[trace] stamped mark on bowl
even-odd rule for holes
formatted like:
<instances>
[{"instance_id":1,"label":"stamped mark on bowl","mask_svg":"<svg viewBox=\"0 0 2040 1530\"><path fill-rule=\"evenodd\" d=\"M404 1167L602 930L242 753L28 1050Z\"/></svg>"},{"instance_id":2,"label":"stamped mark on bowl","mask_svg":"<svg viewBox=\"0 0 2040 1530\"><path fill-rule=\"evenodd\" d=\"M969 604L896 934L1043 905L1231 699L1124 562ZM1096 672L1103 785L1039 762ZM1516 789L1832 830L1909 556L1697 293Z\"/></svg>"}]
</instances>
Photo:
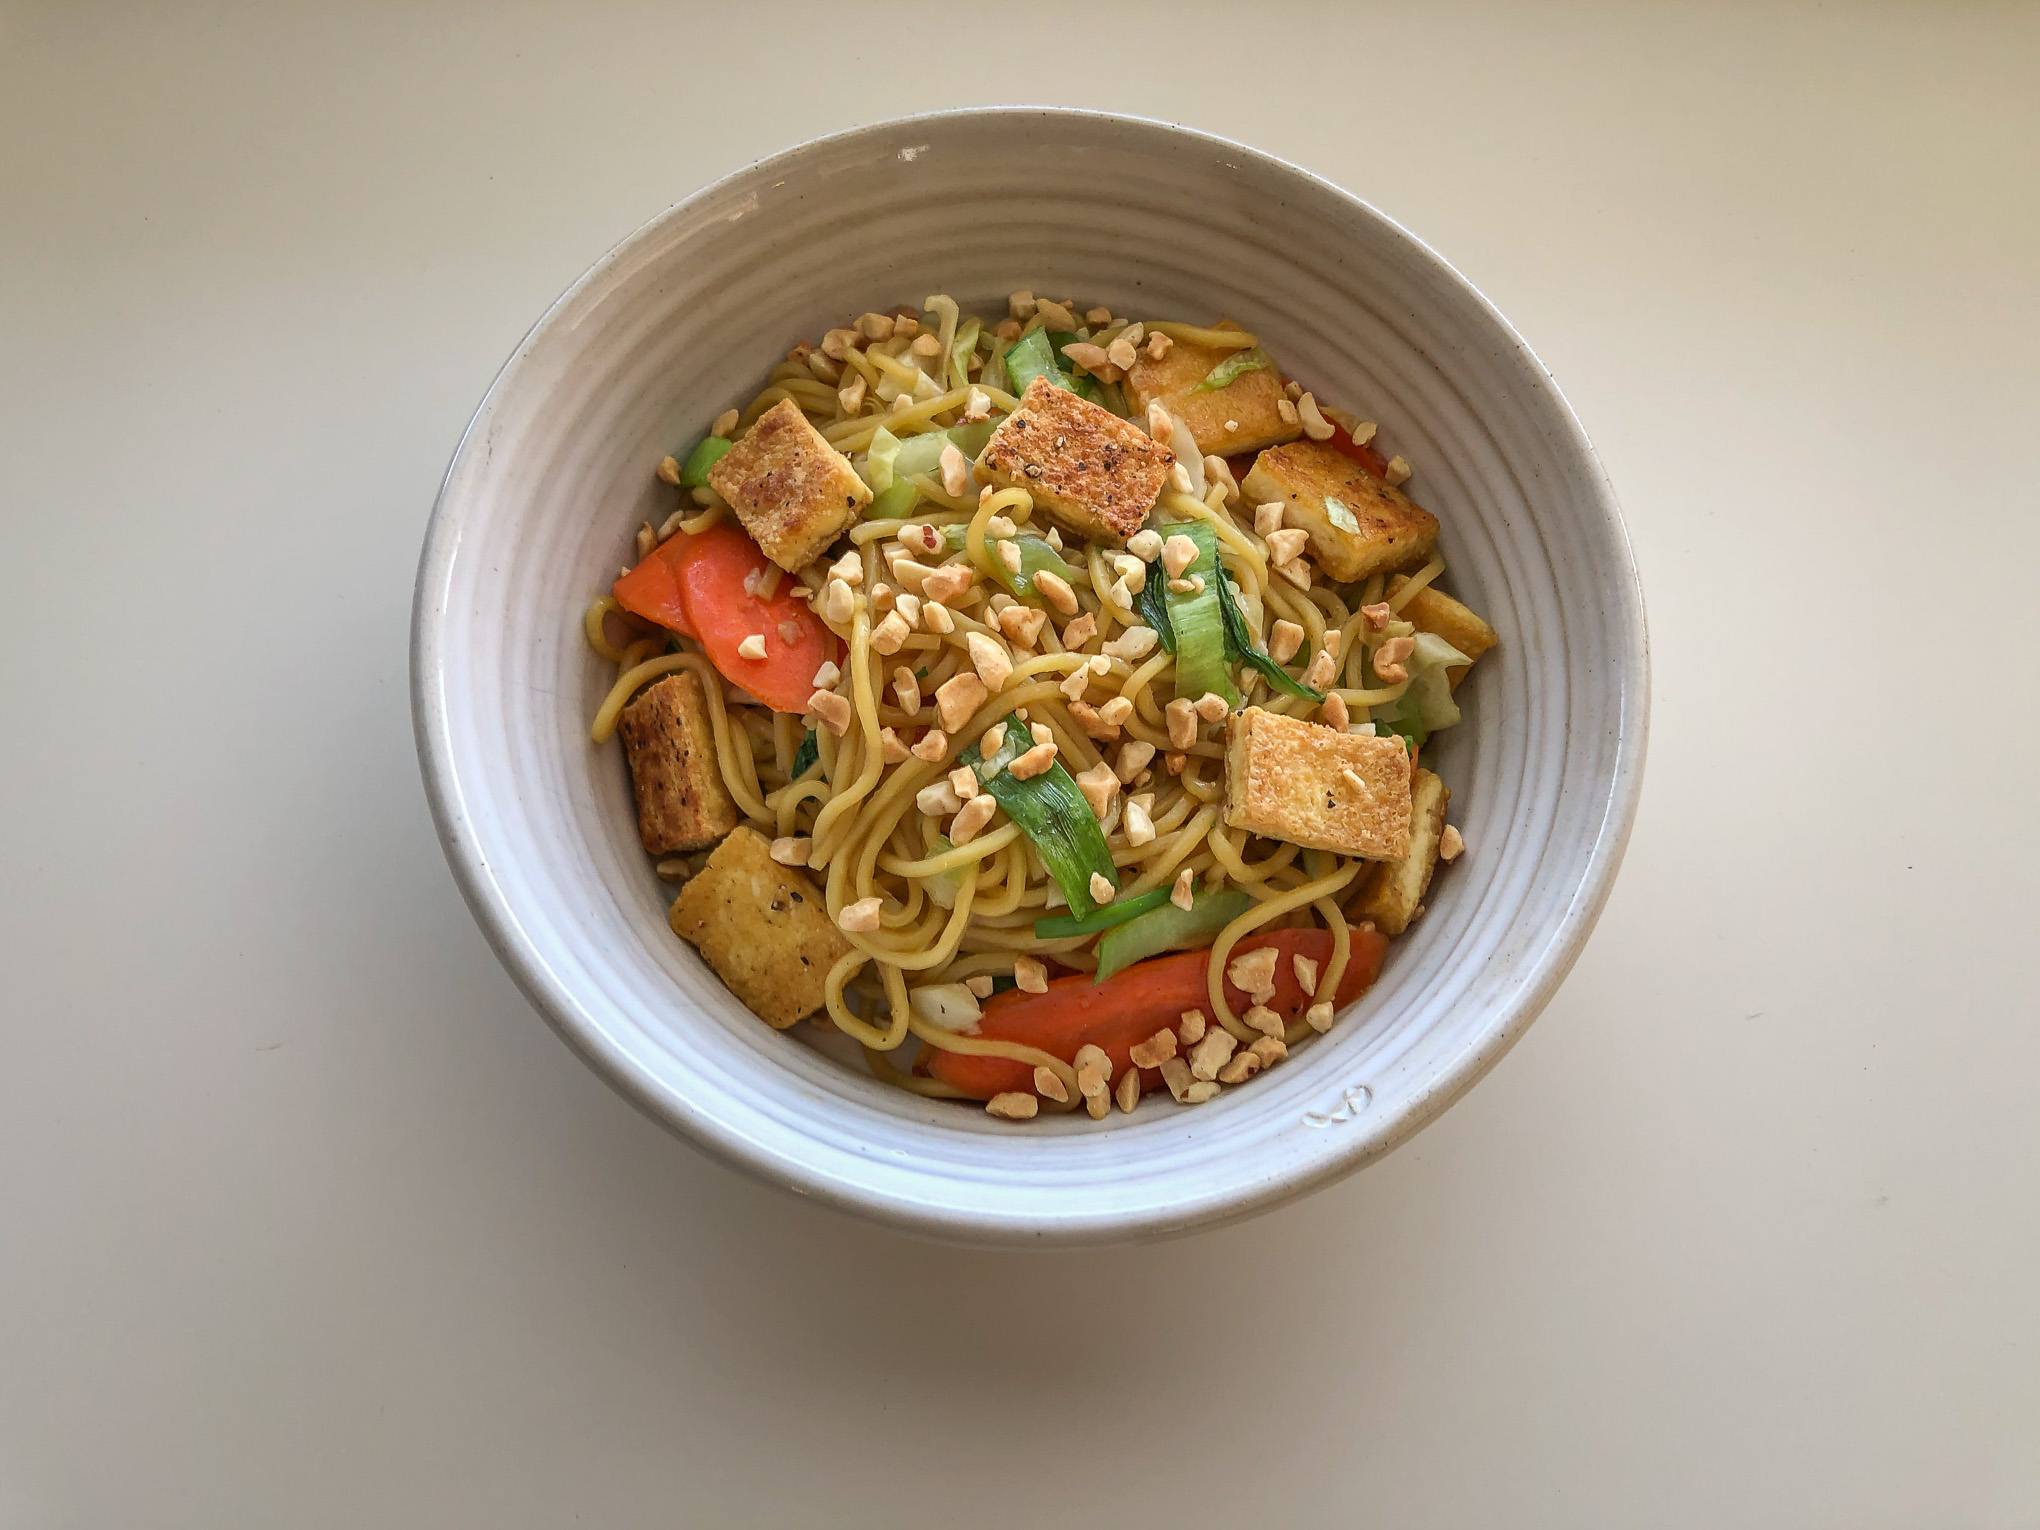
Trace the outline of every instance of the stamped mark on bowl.
<instances>
[{"instance_id":1,"label":"stamped mark on bowl","mask_svg":"<svg viewBox=\"0 0 2040 1530\"><path fill-rule=\"evenodd\" d=\"M1341 1103L1327 1113L1307 1112L1301 1117L1304 1125L1320 1129L1351 1121L1370 1105L1372 1097L1371 1089L1363 1085L1350 1085L1343 1091Z\"/></svg>"}]
</instances>

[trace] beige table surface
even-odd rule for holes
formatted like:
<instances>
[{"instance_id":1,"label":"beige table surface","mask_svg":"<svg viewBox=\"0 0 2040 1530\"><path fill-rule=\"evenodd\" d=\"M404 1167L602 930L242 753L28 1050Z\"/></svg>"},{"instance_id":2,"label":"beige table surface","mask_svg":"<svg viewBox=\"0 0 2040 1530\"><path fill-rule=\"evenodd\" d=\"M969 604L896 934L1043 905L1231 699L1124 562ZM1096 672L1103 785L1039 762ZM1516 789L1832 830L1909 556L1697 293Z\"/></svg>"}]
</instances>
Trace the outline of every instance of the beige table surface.
<instances>
[{"instance_id":1,"label":"beige table surface","mask_svg":"<svg viewBox=\"0 0 2040 1530\"><path fill-rule=\"evenodd\" d=\"M0 7L0 1527L779 1525L2040 1526L2040 1046L2034 577L2040 546L2040 11L1999 9L1105 6L762 5ZM1469 1098L1388 1162L1280 1214L1185 1242L1072 1255L988 1254L911 1243L756 1187L641 1119L567 1053L500 973L454 889L423 806L406 699L406 625L420 531L451 448L496 367L540 310L612 241L714 176L805 136L913 109L1012 99L1113 106L1234 135L1335 178L1429 239L1509 313L1571 394L1627 505L1654 624L1656 734L1629 863L1585 959L1530 1036Z\"/></svg>"}]
</instances>

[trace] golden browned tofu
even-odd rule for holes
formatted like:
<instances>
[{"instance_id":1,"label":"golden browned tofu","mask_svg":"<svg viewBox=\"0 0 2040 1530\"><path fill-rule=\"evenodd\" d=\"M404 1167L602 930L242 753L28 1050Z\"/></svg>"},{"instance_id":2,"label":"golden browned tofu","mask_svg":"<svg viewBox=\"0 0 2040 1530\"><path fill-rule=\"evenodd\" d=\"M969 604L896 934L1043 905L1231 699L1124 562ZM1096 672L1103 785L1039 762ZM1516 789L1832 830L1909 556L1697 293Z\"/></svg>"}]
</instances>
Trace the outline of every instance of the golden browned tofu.
<instances>
[{"instance_id":1,"label":"golden browned tofu","mask_svg":"<svg viewBox=\"0 0 2040 1530\"><path fill-rule=\"evenodd\" d=\"M1352 856L1394 861L1409 853L1411 827L1410 765L1403 739L1368 737L1251 707L1232 716L1227 729L1226 823L1247 832Z\"/></svg>"},{"instance_id":2,"label":"golden browned tofu","mask_svg":"<svg viewBox=\"0 0 2040 1530\"><path fill-rule=\"evenodd\" d=\"M1494 628L1461 602L1427 585L1411 598L1399 614L1421 631L1435 634L1475 661L1499 643L1499 637ZM1450 686L1455 690L1470 669L1471 665L1452 665L1446 671ZM1398 575L1387 585L1387 594L1392 600L1408 581L1406 576Z\"/></svg>"},{"instance_id":3,"label":"golden browned tofu","mask_svg":"<svg viewBox=\"0 0 2040 1530\"><path fill-rule=\"evenodd\" d=\"M974 467L980 482L1025 488L1042 511L1065 530L1083 539L1118 547L1139 528L1157 498L1174 462L1173 453L1129 422L1038 377L1029 386L1018 407L994 432Z\"/></svg>"},{"instance_id":4,"label":"golden browned tofu","mask_svg":"<svg viewBox=\"0 0 2040 1530\"><path fill-rule=\"evenodd\" d=\"M1214 368L1239 353L1177 342L1159 361L1142 353L1125 380L1125 394L1137 417L1144 417L1150 403L1160 401L1171 415L1187 424L1202 453L1230 456L1297 439L1303 433L1300 421L1285 423L1279 407L1284 395L1282 378L1273 363L1240 373L1223 387L1200 389ZM1237 331L1238 324L1223 319L1214 328Z\"/></svg>"},{"instance_id":5,"label":"golden browned tofu","mask_svg":"<svg viewBox=\"0 0 2040 1530\"><path fill-rule=\"evenodd\" d=\"M1308 531L1311 549L1321 569L1336 582L1350 582L1407 565L1430 551L1440 528L1437 518L1355 461L1328 446L1305 440L1263 450L1241 486L1247 499L1256 504L1279 502L1285 505L1285 524Z\"/></svg>"},{"instance_id":6,"label":"golden browned tofu","mask_svg":"<svg viewBox=\"0 0 2040 1530\"><path fill-rule=\"evenodd\" d=\"M718 767L711 723L700 678L688 670L670 675L640 693L623 711L617 727L625 748L637 801L639 832L645 851L656 856L707 848L735 828L741 817Z\"/></svg>"},{"instance_id":7,"label":"golden browned tofu","mask_svg":"<svg viewBox=\"0 0 2040 1530\"><path fill-rule=\"evenodd\" d=\"M1399 937L1422 910L1423 900L1436 867L1450 793L1437 775L1418 767L1411 777L1412 820L1408 851L1402 858L1381 864L1367 872L1360 895L1346 908L1349 920L1371 920L1382 934Z\"/></svg>"},{"instance_id":8,"label":"golden browned tofu","mask_svg":"<svg viewBox=\"0 0 2040 1530\"><path fill-rule=\"evenodd\" d=\"M791 399L783 399L764 413L709 471L709 484L728 502L744 527L770 558L787 572L796 573L815 560L870 503L873 495L843 455L834 449Z\"/></svg>"},{"instance_id":9,"label":"golden browned tofu","mask_svg":"<svg viewBox=\"0 0 2040 1530\"><path fill-rule=\"evenodd\" d=\"M746 1006L773 1028L784 1029L824 1006L824 977L851 947L829 917L821 895L801 870L773 862L763 834L747 826L735 829L710 856L702 872L689 881L671 908L669 922L674 932L695 945L708 965Z\"/></svg>"}]
</instances>

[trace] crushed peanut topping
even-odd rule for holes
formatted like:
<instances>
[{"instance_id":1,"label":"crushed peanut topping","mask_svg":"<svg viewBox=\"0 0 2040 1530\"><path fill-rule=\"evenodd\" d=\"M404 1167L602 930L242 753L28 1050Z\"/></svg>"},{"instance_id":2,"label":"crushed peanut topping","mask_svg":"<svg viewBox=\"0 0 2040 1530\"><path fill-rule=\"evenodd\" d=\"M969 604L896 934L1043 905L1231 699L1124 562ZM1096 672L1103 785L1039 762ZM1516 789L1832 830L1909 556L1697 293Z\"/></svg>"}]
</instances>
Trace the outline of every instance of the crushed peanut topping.
<instances>
[{"instance_id":1,"label":"crushed peanut topping","mask_svg":"<svg viewBox=\"0 0 2040 1530\"><path fill-rule=\"evenodd\" d=\"M790 866L805 866L812 849L812 839L804 836L783 836L773 840L769 849L770 858L777 863Z\"/></svg>"},{"instance_id":2,"label":"crushed peanut topping","mask_svg":"<svg viewBox=\"0 0 2040 1530\"><path fill-rule=\"evenodd\" d=\"M882 904L882 899L876 895L852 902L843 909L837 920L838 926L846 932L867 933L879 929Z\"/></svg>"},{"instance_id":3,"label":"crushed peanut topping","mask_svg":"<svg viewBox=\"0 0 2040 1530\"><path fill-rule=\"evenodd\" d=\"M1376 650L1373 659L1374 672L1382 680L1390 684L1400 683L1410 678L1405 663L1414 651L1414 639L1406 636L1386 639Z\"/></svg>"},{"instance_id":4,"label":"crushed peanut topping","mask_svg":"<svg viewBox=\"0 0 2040 1530\"><path fill-rule=\"evenodd\" d=\"M1328 694L1320 709L1321 720L1325 725L1343 732L1349 727L1350 715L1346 702L1335 690Z\"/></svg>"},{"instance_id":5,"label":"crushed peanut topping","mask_svg":"<svg viewBox=\"0 0 2040 1530\"><path fill-rule=\"evenodd\" d=\"M948 736L940 729L932 728L925 731L909 751L911 756L929 763L939 763L946 757L949 744Z\"/></svg>"},{"instance_id":6,"label":"crushed peanut topping","mask_svg":"<svg viewBox=\"0 0 2040 1530\"><path fill-rule=\"evenodd\" d=\"M1208 723L1215 723L1224 719L1230 709L1225 699L1214 692L1207 692L1194 702L1194 711L1201 720Z\"/></svg>"},{"instance_id":7,"label":"crushed peanut topping","mask_svg":"<svg viewBox=\"0 0 2040 1530\"><path fill-rule=\"evenodd\" d=\"M1439 859L1448 863L1457 859L1465 850L1465 843L1461 832L1456 826L1447 824L1440 837L1439 850Z\"/></svg>"},{"instance_id":8,"label":"crushed peanut topping","mask_svg":"<svg viewBox=\"0 0 2040 1530\"><path fill-rule=\"evenodd\" d=\"M990 997L995 989L995 979L990 975L975 975L965 980L965 987L976 997L982 999Z\"/></svg>"},{"instance_id":9,"label":"crushed peanut topping","mask_svg":"<svg viewBox=\"0 0 2040 1530\"><path fill-rule=\"evenodd\" d=\"M1211 1029L1190 1051L1189 1062L1192 1075L1199 1080L1211 1080L1216 1078L1218 1070L1233 1054L1237 1044L1231 1034L1223 1028Z\"/></svg>"},{"instance_id":10,"label":"crushed peanut topping","mask_svg":"<svg viewBox=\"0 0 2040 1530\"><path fill-rule=\"evenodd\" d=\"M1306 1011L1304 1018L1311 1028L1321 1034L1328 1032L1334 1023L1335 1015L1334 1006L1329 1002L1313 1003Z\"/></svg>"},{"instance_id":11,"label":"crushed peanut topping","mask_svg":"<svg viewBox=\"0 0 2040 1530\"><path fill-rule=\"evenodd\" d=\"M967 844L988 824L997 810L997 803L988 793L971 798L964 804L951 823L949 837L953 845Z\"/></svg>"},{"instance_id":12,"label":"crushed peanut topping","mask_svg":"<svg viewBox=\"0 0 2040 1530\"><path fill-rule=\"evenodd\" d=\"M1170 744L1177 750L1188 750L1197 740L1197 717L1193 701L1187 698L1179 697L1170 701L1164 710Z\"/></svg>"},{"instance_id":13,"label":"crushed peanut topping","mask_svg":"<svg viewBox=\"0 0 2040 1530\"><path fill-rule=\"evenodd\" d=\"M1161 556L1165 570L1173 578L1181 577L1185 570L1198 558L1198 548L1196 542L1186 535L1173 534L1164 541Z\"/></svg>"},{"instance_id":14,"label":"crushed peanut topping","mask_svg":"<svg viewBox=\"0 0 2040 1530\"><path fill-rule=\"evenodd\" d=\"M1165 1028L1156 1032L1146 1040L1136 1044L1130 1049L1129 1056L1135 1065L1147 1068L1158 1067L1167 1060L1177 1056L1177 1037L1173 1030Z\"/></svg>"},{"instance_id":15,"label":"crushed peanut topping","mask_svg":"<svg viewBox=\"0 0 2040 1530\"><path fill-rule=\"evenodd\" d=\"M1201 1010L1191 1009L1180 1013L1177 1029L1178 1039L1184 1048L1192 1047L1204 1039L1208 1029L1207 1019Z\"/></svg>"},{"instance_id":16,"label":"crushed peanut topping","mask_svg":"<svg viewBox=\"0 0 2040 1530\"><path fill-rule=\"evenodd\" d=\"M808 711L814 714L831 733L839 737L846 732L853 714L853 707L849 699L833 691L818 690L809 698Z\"/></svg>"},{"instance_id":17,"label":"crushed peanut topping","mask_svg":"<svg viewBox=\"0 0 2040 1530\"><path fill-rule=\"evenodd\" d=\"M1117 890L1110 881L1101 873L1093 872L1090 879L1089 890L1093 901L1101 907L1110 903L1117 895Z\"/></svg>"},{"instance_id":18,"label":"crushed peanut topping","mask_svg":"<svg viewBox=\"0 0 2040 1530\"><path fill-rule=\"evenodd\" d=\"M1252 1077L1260 1068L1260 1057L1250 1049L1236 1055L1217 1072L1217 1082L1229 1085L1237 1085Z\"/></svg>"},{"instance_id":19,"label":"crushed peanut topping","mask_svg":"<svg viewBox=\"0 0 2040 1530\"><path fill-rule=\"evenodd\" d=\"M1268 643L1268 652L1279 663L1287 664L1300 649L1305 636L1305 629L1300 625L1285 619L1276 621L1271 628Z\"/></svg>"},{"instance_id":20,"label":"crushed peanut topping","mask_svg":"<svg viewBox=\"0 0 2040 1530\"><path fill-rule=\"evenodd\" d=\"M988 694L995 693L1004 687L1011 676L1013 665L1011 654L1006 645L984 633L974 632L967 635L966 644L968 653L978 678ZM983 752L988 754L996 751L998 744L993 744Z\"/></svg>"},{"instance_id":21,"label":"crushed peanut topping","mask_svg":"<svg viewBox=\"0 0 2040 1530\"><path fill-rule=\"evenodd\" d=\"M1314 960L1300 954L1292 955L1292 968L1300 986L1306 994L1314 993L1317 987L1319 974L1319 964Z\"/></svg>"},{"instance_id":22,"label":"crushed peanut topping","mask_svg":"<svg viewBox=\"0 0 2040 1530\"><path fill-rule=\"evenodd\" d=\"M1046 965L1040 958L1023 954L1015 957L1013 975L1020 990L1030 993L1044 993L1047 989Z\"/></svg>"},{"instance_id":23,"label":"crushed peanut topping","mask_svg":"<svg viewBox=\"0 0 2040 1530\"><path fill-rule=\"evenodd\" d=\"M1008 768L1014 779L1026 780L1045 773L1055 762L1057 754L1057 745L1052 741L1033 746L1013 760Z\"/></svg>"},{"instance_id":24,"label":"crushed peanut topping","mask_svg":"<svg viewBox=\"0 0 2040 1530\"><path fill-rule=\"evenodd\" d=\"M1227 977L1233 986L1244 992L1251 993L1272 986L1279 953L1274 946L1263 946L1251 952L1234 957L1227 967Z\"/></svg>"},{"instance_id":25,"label":"crushed peanut topping","mask_svg":"<svg viewBox=\"0 0 2040 1530\"><path fill-rule=\"evenodd\" d=\"M1013 1091L996 1094L986 1105L987 1112L998 1118L1015 1121L1033 1119L1039 1111L1039 1100L1035 1094Z\"/></svg>"},{"instance_id":26,"label":"crushed peanut topping","mask_svg":"<svg viewBox=\"0 0 2040 1530\"><path fill-rule=\"evenodd\" d=\"M1060 638L1066 650L1074 651L1080 649L1092 639L1096 632L1096 616L1086 611L1068 623Z\"/></svg>"},{"instance_id":27,"label":"crushed peanut topping","mask_svg":"<svg viewBox=\"0 0 2040 1530\"><path fill-rule=\"evenodd\" d=\"M1157 752L1155 745L1139 740L1131 740L1121 746L1114 765L1114 772L1122 784L1129 784L1143 771L1149 767Z\"/></svg>"},{"instance_id":28,"label":"crushed peanut topping","mask_svg":"<svg viewBox=\"0 0 2040 1530\"><path fill-rule=\"evenodd\" d=\"M1130 1067L1122 1074L1116 1089L1115 1100L1122 1113L1132 1113L1138 1104L1140 1096L1140 1078L1138 1069Z\"/></svg>"},{"instance_id":29,"label":"crushed peanut topping","mask_svg":"<svg viewBox=\"0 0 2040 1530\"><path fill-rule=\"evenodd\" d=\"M1194 872L1186 866L1178 874L1172 888L1170 901L1175 906L1187 912L1192 909L1194 901Z\"/></svg>"},{"instance_id":30,"label":"crushed peanut topping","mask_svg":"<svg viewBox=\"0 0 2040 1530\"><path fill-rule=\"evenodd\" d=\"M1249 1008L1241 1018L1248 1027L1267 1035L1281 1035L1286 1028L1280 1015L1264 1005L1256 1005Z\"/></svg>"}]
</instances>

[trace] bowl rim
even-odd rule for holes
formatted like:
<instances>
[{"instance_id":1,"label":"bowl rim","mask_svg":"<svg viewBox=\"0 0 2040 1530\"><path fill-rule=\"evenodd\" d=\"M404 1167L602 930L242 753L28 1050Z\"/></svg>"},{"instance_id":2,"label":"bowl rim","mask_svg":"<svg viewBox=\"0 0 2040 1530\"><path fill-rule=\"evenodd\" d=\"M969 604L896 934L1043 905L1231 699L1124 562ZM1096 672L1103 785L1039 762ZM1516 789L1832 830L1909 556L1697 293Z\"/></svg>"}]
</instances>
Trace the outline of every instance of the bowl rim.
<instances>
[{"instance_id":1,"label":"bowl rim","mask_svg":"<svg viewBox=\"0 0 2040 1530\"><path fill-rule=\"evenodd\" d=\"M427 522L415 581L410 636L410 684L415 746L430 814L454 879L492 951L545 1022L609 1085L656 1123L762 1181L911 1234L946 1241L1041 1244L1055 1234L1032 1220L1015 1224L996 1216L962 1222L953 1211L923 1207L854 1182L810 1172L798 1160L729 1130L688 1102L655 1088L635 1057L575 1020L580 1008L522 934L516 916L469 831L450 743L439 629L442 613L430 596L459 548L447 500L468 454L483 439L501 400L518 379L530 350L561 314L672 220L734 187L764 180L812 151L963 120L1054 118L1070 123L1138 129L1242 158L1271 173L1300 178L1348 207L1430 266L1506 338L1583 469L1591 507L1598 515L1630 637L1617 666L1631 688L1604 811L1572 900L1515 995L1494 1010L1478 1041L1468 1046L1386 1127L1301 1172L1243 1181L1233 1197L1201 1206L1189 1219L1136 1209L1088 1222L1067 1241L1093 1243L1184 1235L1268 1211L1304 1196L1390 1153L1436 1119L1498 1063L1550 1001L1577 960L1610 895L1634 826L1647 754L1651 700L1650 643L1641 577L1620 504L1598 454L1552 371L1490 299L1438 251L1373 204L1303 166L1220 135L1151 117L1067 106L1016 104L951 108L896 117L808 138L732 170L648 218L593 262L532 323L493 377L453 450Z\"/></svg>"}]
</instances>

